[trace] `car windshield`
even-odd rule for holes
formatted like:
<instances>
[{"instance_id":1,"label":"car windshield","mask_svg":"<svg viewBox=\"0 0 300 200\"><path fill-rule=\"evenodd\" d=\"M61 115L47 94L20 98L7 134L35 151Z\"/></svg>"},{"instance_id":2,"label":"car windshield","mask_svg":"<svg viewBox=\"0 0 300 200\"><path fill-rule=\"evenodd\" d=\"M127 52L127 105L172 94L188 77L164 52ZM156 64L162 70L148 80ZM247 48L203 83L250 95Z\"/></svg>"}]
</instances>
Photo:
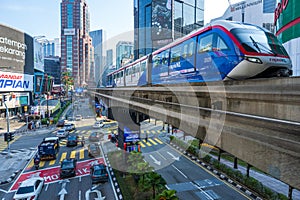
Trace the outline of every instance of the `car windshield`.
<instances>
[{"instance_id":1,"label":"car windshield","mask_svg":"<svg viewBox=\"0 0 300 200\"><path fill-rule=\"evenodd\" d=\"M59 130L58 133L64 133L66 131L64 130Z\"/></svg>"},{"instance_id":2,"label":"car windshield","mask_svg":"<svg viewBox=\"0 0 300 200\"><path fill-rule=\"evenodd\" d=\"M28 186L24 187L21 187L17 190L16 194L23 194L30 193L34 192L34 186Z\"/></svg>"},{"instance_id":3,"label":"car windshield","mask_svg":"<svg viewBox=\"0 0 300 200\"><path fill-rule=\"evenodd\" d=\"M69 135L68 140L76 140L76 136L70 136Z\"/></svg>"},{"instance_id":4,"label":"car windshield","mask_svg":"<svg viewBox=\"0 0 300 200\"><path fill-rule=\"evenodd\" d=\"M94 175L99 175L106 174L106 170L104 169L98 169L94 171Z\"/></svg>"},{"instance_id":5,"label":"car windshield","mask_svg":"<svg viewBox=\"0 0 300 200\"><path fill-rule=\"evenodd\" d=\"M74 168L73 162L63 162L62 165L61 169L62 168L63 169L67 169Z\"/></svg>"}]
</instances>

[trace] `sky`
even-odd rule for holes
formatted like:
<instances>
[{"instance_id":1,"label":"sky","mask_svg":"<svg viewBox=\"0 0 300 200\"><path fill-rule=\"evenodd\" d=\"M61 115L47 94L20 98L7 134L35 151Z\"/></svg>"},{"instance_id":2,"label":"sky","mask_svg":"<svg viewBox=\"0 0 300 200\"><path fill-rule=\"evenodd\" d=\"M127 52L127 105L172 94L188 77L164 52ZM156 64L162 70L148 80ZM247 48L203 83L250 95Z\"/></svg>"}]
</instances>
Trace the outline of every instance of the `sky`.
<instances>
[{"instance_id":1,"label":"sky","mask_svg":"<svg viewBox=\"0 0 300 200\"><path fill-rule=\"evenodd\" d=\"M60 4L61 0L0 0L0 23L9 26L33 36L46 36L47 39L60 38ZM110 38L129 31L133 31L133 0L86 0L89 8L90 16L90 31L101 29L105 31L106 38ZM205 7L204 18L205 23L209 22L211 18L222 16L229 5L228 0L204 0ZM231 0L232 4L242 0Z\"/></svg>"}]
</instances>

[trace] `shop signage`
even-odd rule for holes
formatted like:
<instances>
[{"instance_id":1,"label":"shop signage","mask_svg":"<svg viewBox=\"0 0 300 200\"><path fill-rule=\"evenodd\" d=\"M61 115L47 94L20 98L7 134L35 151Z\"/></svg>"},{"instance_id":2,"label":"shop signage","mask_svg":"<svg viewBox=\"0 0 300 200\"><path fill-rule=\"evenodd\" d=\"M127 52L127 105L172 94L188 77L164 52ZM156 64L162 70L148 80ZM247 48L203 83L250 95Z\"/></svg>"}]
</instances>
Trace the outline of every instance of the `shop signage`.
<instances>
[{"instance_id":1,"label":"shop signage","mask_svg":"<svg viewBox=\"0 0 300 200\"><path fill-rule=\"evenodd\" d=\"M16 73L4 72L0 72L0 89L1 93L3 91L33 91L33 75L22 74Z\"/></svg>"}]
</instances>

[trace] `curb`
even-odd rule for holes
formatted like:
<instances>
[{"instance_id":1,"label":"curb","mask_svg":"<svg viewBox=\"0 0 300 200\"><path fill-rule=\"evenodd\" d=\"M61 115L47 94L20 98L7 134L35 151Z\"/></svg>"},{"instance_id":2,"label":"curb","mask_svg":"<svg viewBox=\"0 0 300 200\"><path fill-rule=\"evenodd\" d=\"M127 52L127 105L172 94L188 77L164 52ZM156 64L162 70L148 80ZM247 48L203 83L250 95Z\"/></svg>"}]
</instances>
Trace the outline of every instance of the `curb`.
<instances>
[{"instance_id":1,"label":"curb","mask_svg":"<svg viewBox=\"0 0 300 200\"><path fill-rule=\"evenodd\" d=\"M205 163L201 161L197 158L184 150L176 145L177 144L171 143L170 144L170 145L181 152L192 160L196 162L207 169L208 170L212 172L212 173L216 175L221 179L225 181L234 187L241 191L248 196L255 200L263 200L263 199L253 193L243 186L238 183L235 182L229 178L224 174L221 173Z\"/></svg>"},{"instance_id":2,"label":"curb","mask_svg":"<svg viewBox=\"0 0 300 200\"><path fill-rule=\"evenodd\" d=\"M118 183L112 168L108 159L108 157L106 153L105 155L105 159L107 163L107 165L109 170L108 170L112 179L114 188L117 194L117 196L118 200L122 200L123 198L123 194L122 196L121 190Z\"/></svg>"},{"instance_id":3,"label":"curb","mask_svg":"<svg viewBox=\"0 0 300 200\"><path fill-rule=\"evenodd\" d=\"M12 182L17 175L21 172L21 169L17 170L13 173L12 174L6 181L0 181L0 185L6 184Z\"/></svg>"}]
</instances>

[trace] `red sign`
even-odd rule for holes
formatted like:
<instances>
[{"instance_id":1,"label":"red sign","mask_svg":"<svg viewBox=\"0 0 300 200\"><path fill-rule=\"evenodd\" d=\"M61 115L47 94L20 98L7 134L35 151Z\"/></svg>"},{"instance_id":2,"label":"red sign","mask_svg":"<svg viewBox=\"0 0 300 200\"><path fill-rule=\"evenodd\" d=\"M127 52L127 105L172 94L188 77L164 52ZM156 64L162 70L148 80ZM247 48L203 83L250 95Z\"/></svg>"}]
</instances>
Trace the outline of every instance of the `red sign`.
<instances>
[{"instance_id":1,"label":"red sign","mask_svg":"<svg viewBox=\"0 0 300 200\"><path fill-rule=\"evenodd\" d=\"M10 189L10 191L12 191L17 190L20 183L25 180L32 177L40 177L44 178L45 182L45 183L49 183L60 180L60 166L55 167L51 168L50 168L32 171L21 174L18 178L14 183ZM86 175L90 173L90 166L96 163L104 163L103 157L98 159L93 159L87 160L80 162L77 163L76 170L76 176L82 176Z\"/></svg>"}]
</instances>

